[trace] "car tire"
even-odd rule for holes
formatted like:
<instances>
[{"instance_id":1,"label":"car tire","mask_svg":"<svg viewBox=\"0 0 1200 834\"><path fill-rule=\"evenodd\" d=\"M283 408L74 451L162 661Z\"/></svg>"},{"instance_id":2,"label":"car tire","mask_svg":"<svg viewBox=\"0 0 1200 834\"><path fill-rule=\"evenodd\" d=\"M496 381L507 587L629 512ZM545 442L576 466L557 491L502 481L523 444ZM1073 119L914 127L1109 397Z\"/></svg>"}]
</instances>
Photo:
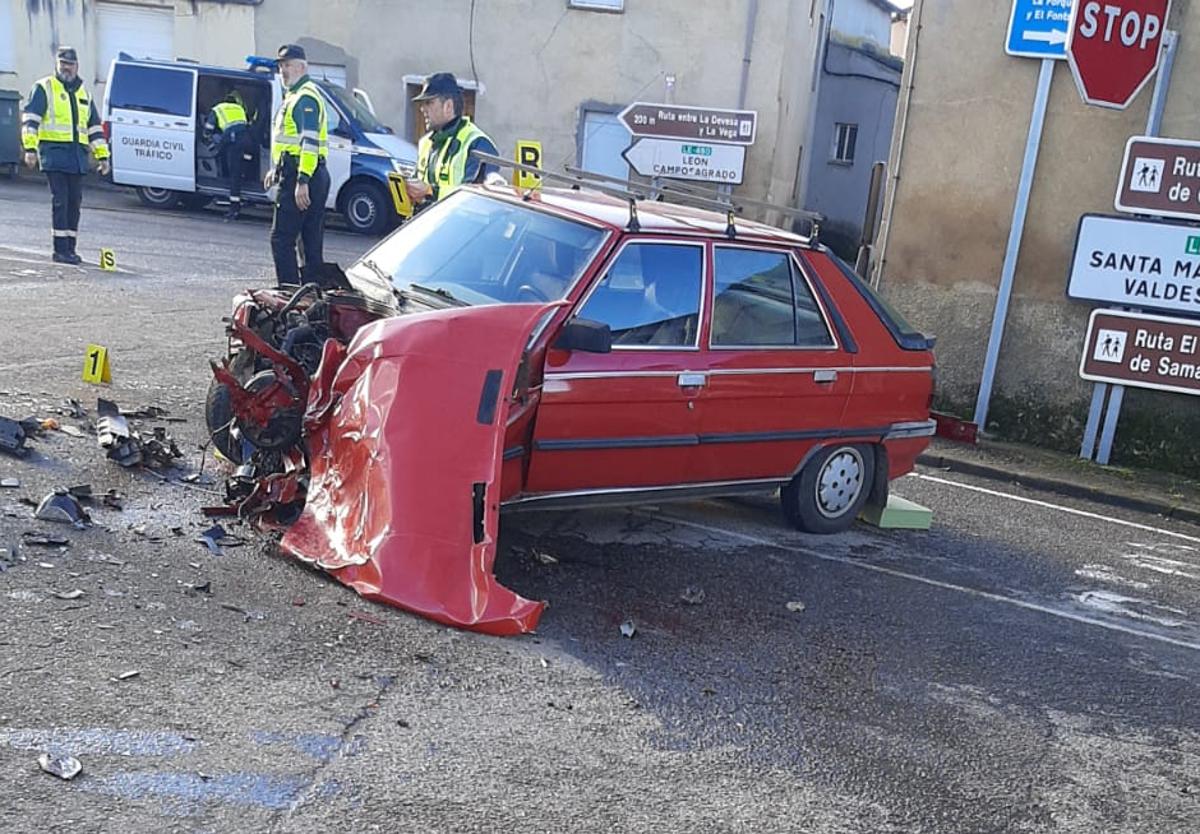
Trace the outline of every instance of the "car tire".
<instances>
[{"instance_id":1,"label":"car tire","mask_svg":"<svg viewBox=\"0 0 1200 834\"><path fill-rule=\"evenodd\" d=\"M352 231L362 234L376 236L381 234L386 230L390 220L390 206L387 194L381 186L369 181L357 181L348 185L343 200L343 214Z\"/></svg>"},{"instance_id":2,"label":"car tire","mask_svg":"<svg viewBox=\"0 0 1200 834\"><path fill-rule=\"evenodd\" d=\"M205 419L215 447L226 459L235 464L242 464L241 447L231 435L230 428L233 418L231 399L228 388L214 378L210 383L205 404Z\"/></svg>"},{"instance_id":3,"label":"car tire","mask_svg":"<svg viewBox=\"0 0 1200 834\"><path fill-rule=\"evenodd\" d=\"M790 524L803 531L818 534L832 534L842 532L852 526L870 497L875 475L875 455L872 447L863 445L837 445L825 448L816 453L790 483L781 490L781 502L784 515Z\"/></svg>"},{"instance_id":4,"label":"car tire","mask_svg":"<svg viewBox=\"0 0 1200 834\"><path fill-rule=\"evenodd\" d=\"M136 193L142 203L148 207L158 209L175 209L181 200L179 192L167 189L144 187L136 187Z\"/></svg>"}]
</instances>

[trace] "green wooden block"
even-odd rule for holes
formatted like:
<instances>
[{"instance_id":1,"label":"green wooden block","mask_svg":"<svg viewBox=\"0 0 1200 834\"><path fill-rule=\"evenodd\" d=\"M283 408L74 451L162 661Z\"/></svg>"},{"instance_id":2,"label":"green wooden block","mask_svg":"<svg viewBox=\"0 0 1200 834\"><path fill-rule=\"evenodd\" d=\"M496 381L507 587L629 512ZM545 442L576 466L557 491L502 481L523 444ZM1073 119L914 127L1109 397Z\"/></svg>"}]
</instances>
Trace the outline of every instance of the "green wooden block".
<instances>
[{"instance_id":1,"label":"green wooden block","mask_svg":"<svg viewBox=\"0 0 1200 834\"><path fill-rule=\"evenodd\" d=\"M868 523L883 529L902 529L929 530L932 522L932 510L895 495L890 495L886 506L868 505L859 517Z\"/></svg>"}]
</instances>

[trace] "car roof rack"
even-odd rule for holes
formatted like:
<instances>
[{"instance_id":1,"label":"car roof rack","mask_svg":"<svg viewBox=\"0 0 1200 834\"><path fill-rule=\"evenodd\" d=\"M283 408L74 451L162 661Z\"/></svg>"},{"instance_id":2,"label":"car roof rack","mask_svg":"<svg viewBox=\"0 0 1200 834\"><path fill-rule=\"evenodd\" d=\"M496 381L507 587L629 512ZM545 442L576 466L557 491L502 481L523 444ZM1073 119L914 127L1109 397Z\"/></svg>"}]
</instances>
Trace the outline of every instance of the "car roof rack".
<instances>
[{"instance_id":1,"label":"car roof rack","mask_svg":"<svg viewBox=\"0 0 1200 834\"><path fill-rule=\"evenodd\" d=\"M810 242L817 246L823 216L818 213L740 197L735 200L705 189L680 183L642 183L588 171L572 166L564 166L565 172L561 174L475 150L471 154L485 163L535 175L546 181L564 184L573 189L587 188L628 201L630 216L626 229L632 232L640 231L637 206L637 201L659 201L668 196L674 201L725 213L727 221L725 234L732 239L737 235L736 220L747 208L778 212L788 217L806 219L811 223ZM524 197L528 200L532 194L531 189Z\"/></svg>"}]
</instances>

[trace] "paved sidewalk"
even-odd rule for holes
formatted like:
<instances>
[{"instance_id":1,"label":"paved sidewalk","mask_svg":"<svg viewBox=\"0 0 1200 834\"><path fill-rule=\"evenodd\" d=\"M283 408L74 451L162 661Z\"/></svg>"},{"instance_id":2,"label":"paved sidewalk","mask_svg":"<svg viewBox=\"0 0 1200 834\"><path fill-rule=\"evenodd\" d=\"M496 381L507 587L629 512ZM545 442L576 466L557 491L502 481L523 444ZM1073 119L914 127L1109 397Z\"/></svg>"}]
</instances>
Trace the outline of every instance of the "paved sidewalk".
<instances>
[{"instance_id":1,"label":"paved sidewalk","mask_svg":"<svg viewBox=\"0 0 1200 834\"><path fill-rule=\"evenodd\" d=\"M1096 465L1071 455L1024 445L984 440L976 446L936 438L930 448L919 460L922 465L1002 481L1019 484L1070 497L1082 498L1113 506L1151 513L1200 525L1200 481L1158 471Z\"/></svg>"}]
</instances>

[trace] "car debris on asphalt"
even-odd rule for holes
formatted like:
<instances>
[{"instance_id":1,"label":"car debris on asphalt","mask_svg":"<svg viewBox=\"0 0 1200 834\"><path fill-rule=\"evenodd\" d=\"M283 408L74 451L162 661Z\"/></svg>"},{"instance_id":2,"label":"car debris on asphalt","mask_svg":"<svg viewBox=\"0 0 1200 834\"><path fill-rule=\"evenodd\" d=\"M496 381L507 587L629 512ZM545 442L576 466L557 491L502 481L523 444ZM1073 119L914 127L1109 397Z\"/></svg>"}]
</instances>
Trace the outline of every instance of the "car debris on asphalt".
<instances>
[{"instance_id":1,"label":"car debris on asphalt","mask_svg":"<svg viewBox=\"0 0 1200 834\"><path fill-rule=\"evenodd\" d=\"M82 765L78 759L68 755L53 757L48 753L42 753L37 760L41 770L65 781L69 781L76 777L82 770Z\"/></svg>"},{"instance_id":2,"label":"car debris on asphalt","mask_svg":"<svg viewBox=\"0 0 1200 834\"><path fill-rule=\"evenodd\" d=\"M69 545L69 540L64 537L46 535L30 531L22 533L22 541L25 545L47 547L64 547Z\"/></svg>"},{"instance_id":3,"label":"car debris on asphalt","mask_svg":"<svg viewBox=\"0 0 1200 834\"><path fill-rule=\"evenodd\" d=\"M44 497L35 512L35 517L40 520L61 523L71 524L79 528L91 525L91 518L82 506L77 498L66 490L57 490Z\"/></svg>"},{"instance_id":4,"label":"car debris on asphalt","mask_svg":"<svg viewBox=\"0 0 1200 834\"><path fill-rule=\"evenodd\" d=\"M620 633L627 638L633 638L637 632L637 628L635 624L632 620L626 620L619 626Z\"/></svg>"},{"instance_id":5,"label":"car debris on asphalt","mask_svg":"<svg viewBox=\"0 0 1200 834\"><path fill-rule=\"evenodd\" d=\"M700 605L704 602L706 595L704 590L697 586L687 586L680 595L680 600L686 604L696 606Z\"/></svg>"},{"instance_id":6,"label":"car debris on asphalt","mask_svg":"<svg viewBox=\"0 0 1200 834\"><path fill-rule=\"evenodd\" d=\"M18 457L26 457L31 450L25 445L28 436L21 422L5 417L0 417L0 451Z\"/></svg>"},{"instance_id":7,"label":"car debris on asphalt","mask_svg":"<svg viewBox=\"0 0 1200 834\"><path fill-rule=\"evenodd\" d=\"M797 600L787 602L786 607L789 612L798 613L804 612L806 610L806 606L804 602Z\"/></svg>"}]
</instances>

